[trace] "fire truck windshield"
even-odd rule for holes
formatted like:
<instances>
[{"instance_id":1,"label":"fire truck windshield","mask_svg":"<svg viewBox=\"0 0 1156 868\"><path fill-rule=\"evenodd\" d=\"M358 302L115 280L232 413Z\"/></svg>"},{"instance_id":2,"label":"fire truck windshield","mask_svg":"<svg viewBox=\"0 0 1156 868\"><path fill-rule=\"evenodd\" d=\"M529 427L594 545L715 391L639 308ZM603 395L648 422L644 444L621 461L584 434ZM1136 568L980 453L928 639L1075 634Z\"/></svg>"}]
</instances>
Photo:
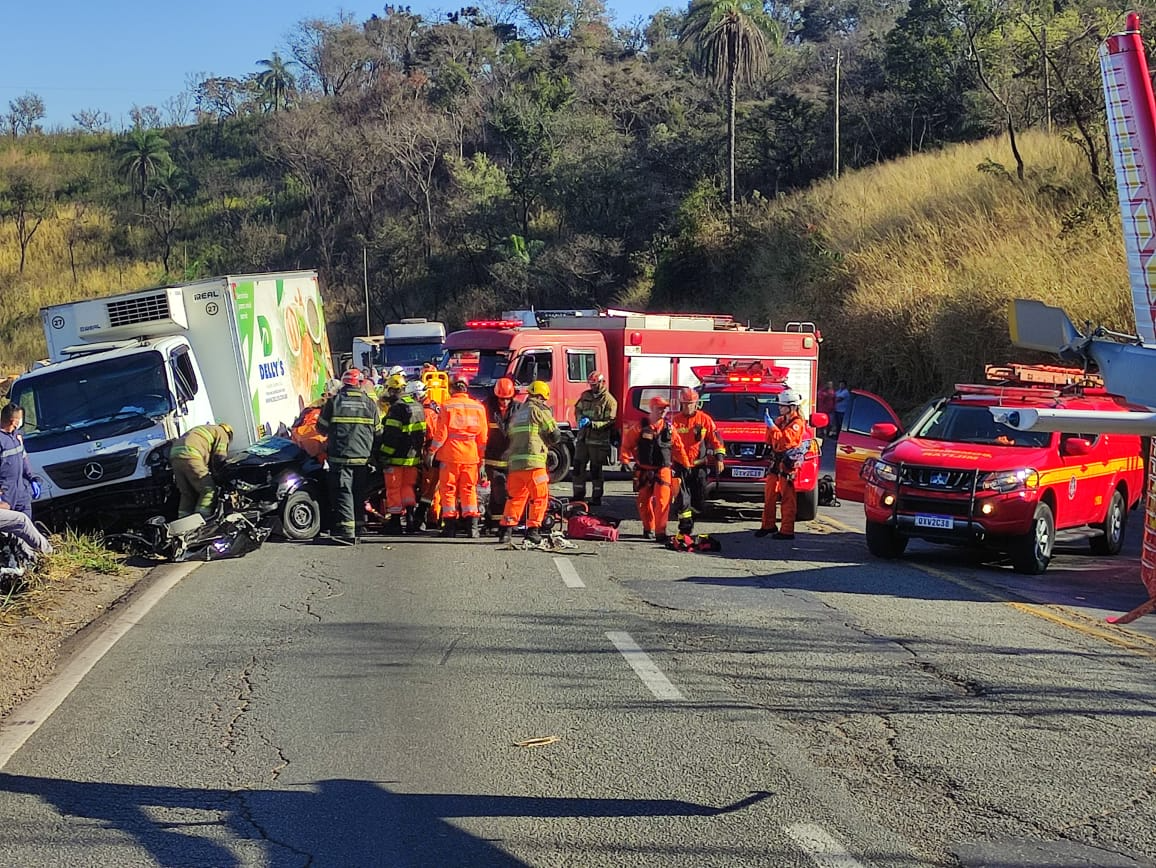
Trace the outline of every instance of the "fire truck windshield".
<instances>
[{"instance_id":1,"label":"fire truck windshield","mask_svg":"<svg viewBox=\"0 0 1156 868\"><path fill-rule=\"evenodd\" d=\"M462 374L467 378L472 386L487 387L493 386L498 379L506 375L510 354L503 350L448 350L443 354L440 368L451 375Z\"/></svg>"},{"instance_id":2,"label":"fire truck windshield","mask_svg":"<svg viewBox=\"0 0 1156 868\"><path fill-rule=\"evenodd\" d=\"M1051 438L1051 432L1019 431L995 421L987 406L969 406L948 402L924 416L910 433L914 437L924 439L996 446L1009 446L1035 448L1047 446Z\"/></svg>"},{"instance_id":3,"label":"fire truck windshield","mask_svg":"<svg viewBox=\"0 0 1156 868\"><path fill-rule=\"evenodd\" d=\"M778 404L776 395L744 392L704 392L701 396L701 408L716 421L745 422L763 422L768 408L773 416L778 416Z\"/></svg>"}]
</instances>

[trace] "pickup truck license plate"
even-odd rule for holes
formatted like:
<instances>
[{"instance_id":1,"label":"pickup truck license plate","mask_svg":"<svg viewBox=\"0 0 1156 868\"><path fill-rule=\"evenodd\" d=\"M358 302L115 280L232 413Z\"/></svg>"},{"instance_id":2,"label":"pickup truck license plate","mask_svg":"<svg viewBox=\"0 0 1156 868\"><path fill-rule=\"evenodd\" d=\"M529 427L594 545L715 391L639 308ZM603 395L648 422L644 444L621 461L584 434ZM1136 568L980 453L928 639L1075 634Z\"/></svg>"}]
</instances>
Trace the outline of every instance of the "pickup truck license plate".
<instances>
[{"instance_id":1,"label":"pickup truck license plate","mask_svg":"<svg viewBox=\"0 0 1156 868\"><path fill-rule=\"evenodd\" d=\"M766 472L765 468L757 467L736 467L731 470L732 477L737 478L763 478Z\"/></svg>"},{"instance_id":2,"label":"pickup truck license plate","mask_svg":"<svg viewBox=\"0 0 1156 868\"><path fill-rule=\"evenodd\" d=\"M953 529L953 519L949 516L919 514L915 516L915 526L925 528L950 530Z\"/></svg>"}]
</instances>

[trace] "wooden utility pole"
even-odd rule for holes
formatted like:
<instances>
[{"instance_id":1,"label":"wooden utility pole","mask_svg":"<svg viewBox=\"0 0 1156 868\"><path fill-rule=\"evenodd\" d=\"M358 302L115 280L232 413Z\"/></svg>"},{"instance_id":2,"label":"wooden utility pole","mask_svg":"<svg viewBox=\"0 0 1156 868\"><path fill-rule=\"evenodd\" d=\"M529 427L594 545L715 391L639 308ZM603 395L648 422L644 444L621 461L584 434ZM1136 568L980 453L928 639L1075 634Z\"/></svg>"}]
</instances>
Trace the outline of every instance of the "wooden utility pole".
<instances>
[{"instance_id":1,"label":"wooden utility pole","mask_svg":"<svg viewBox=\"0 0 1156 868\"><path fill-rule=\"evenodd\" d=\"M841 64L841 48L836 53L834 105L834 176L836 180L840 177L840 108Z\"/></svg>"}]
</instances>

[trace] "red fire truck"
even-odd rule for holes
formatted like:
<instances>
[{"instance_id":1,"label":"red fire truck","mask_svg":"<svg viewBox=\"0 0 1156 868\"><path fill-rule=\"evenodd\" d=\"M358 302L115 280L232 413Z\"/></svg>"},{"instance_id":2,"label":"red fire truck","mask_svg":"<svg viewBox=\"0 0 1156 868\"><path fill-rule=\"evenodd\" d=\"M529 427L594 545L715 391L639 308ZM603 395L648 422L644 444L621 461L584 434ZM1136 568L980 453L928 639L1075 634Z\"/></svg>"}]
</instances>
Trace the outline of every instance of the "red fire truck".
<instances>
[{"instance_id":1,"label":"red fire truck","mask_svg":"<svg viewBox=\"0 0 1156 868\"><path fill-rule=\"evenodd\" d=\"M482 397L502 375L511 377L521 393L533 380L543 380L551 386L552 409L564 432L563 441L552 451L548 465L553 482L565 478L572 464L574 407L592 370L602 370L619 405L618 434L624 425L640 419L651 396L660 395L674 402L681 387L702 384L695 368L714 370L733 361L760 361L782 374L758 390L765 402L787 385L804 396L804 415L809 415L814 406L820 335L812 322L788 323L782 332L746 328L727 316L627 313L552 318L542 327L525 326L522 320L489 320L468 322L466 329L448 335L442 368L469 376L475 396ZM761 493L762 477L752 475L762 465L756 460L765 430L761 411L756 420L734 419L724 429L722 437L735 436L745 449L754 444L756 454L737 456L714 486L717 493ZM800 473L800 483L811 487L800 491L800 517L814 514L815 474ZM749 468L751 474L743 484L731 474L736 467ZM712 384L710 400L728 388Z\"/></svg>"}]
</instances>

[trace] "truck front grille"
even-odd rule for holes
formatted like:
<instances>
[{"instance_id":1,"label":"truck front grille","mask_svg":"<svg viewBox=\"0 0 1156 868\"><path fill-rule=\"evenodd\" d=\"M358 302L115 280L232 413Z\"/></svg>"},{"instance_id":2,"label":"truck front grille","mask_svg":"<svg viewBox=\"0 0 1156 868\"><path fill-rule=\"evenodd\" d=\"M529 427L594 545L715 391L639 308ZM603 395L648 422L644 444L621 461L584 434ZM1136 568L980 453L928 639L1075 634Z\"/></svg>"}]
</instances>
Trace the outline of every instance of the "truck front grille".
<instances>
[{"instance_id":1,"label":"truck front grille","mask_svg":"<svg viewBox=\"0 0 1156 868\"><path fill-rule=\"evenodd\" d=\"M909 495L901 492L898 499L897 512L904 514L925 514L967 517L970 511L970 500L924 497Z\"/></svg>"},{"instance_id":2,"label":"truck front grille","mask_svg":"<svg viewBox=\"0 0 1156 868\"><path fill-rule=\"evenodd\" d=\"M933 468L919 466L903 465L901 471L903 484L909 486L936 491L972 492L975 480L975 471Z\"/></svg>"},{"instance_id":3,"label":"truck front grille","mask_svg":"<svg viewBox=\"0 0 1156 868\"><path fill-rule=\"evenodd\" d=\"M758 460L763 458L766 452L766 444L758 442L728 442L726 447L729 458L745 460Z\"/></svg>"},{"instance_id":4,"label":"truck front grille","mask_svg":"<svg viewBox=\"0 0 1156 868\"><path fill-rule=\"evenodd\" d=\"M161 292L150 295L110 302L106 305L110 327L126 326L169 319L171 314L167 292Z\"/></svg>"},{"instance_id":5,"label":"truck front grille","mask_svg":"<svg viewBox=\"0 0 1156 868\"><path fill-rule=\"evenodd\" d=\"M90 486L131 476L137 467L138 449L132 449L85 458L46 466L45 470L55 485L63 489L72 489Z\"/></svg>"}]
</instances>

